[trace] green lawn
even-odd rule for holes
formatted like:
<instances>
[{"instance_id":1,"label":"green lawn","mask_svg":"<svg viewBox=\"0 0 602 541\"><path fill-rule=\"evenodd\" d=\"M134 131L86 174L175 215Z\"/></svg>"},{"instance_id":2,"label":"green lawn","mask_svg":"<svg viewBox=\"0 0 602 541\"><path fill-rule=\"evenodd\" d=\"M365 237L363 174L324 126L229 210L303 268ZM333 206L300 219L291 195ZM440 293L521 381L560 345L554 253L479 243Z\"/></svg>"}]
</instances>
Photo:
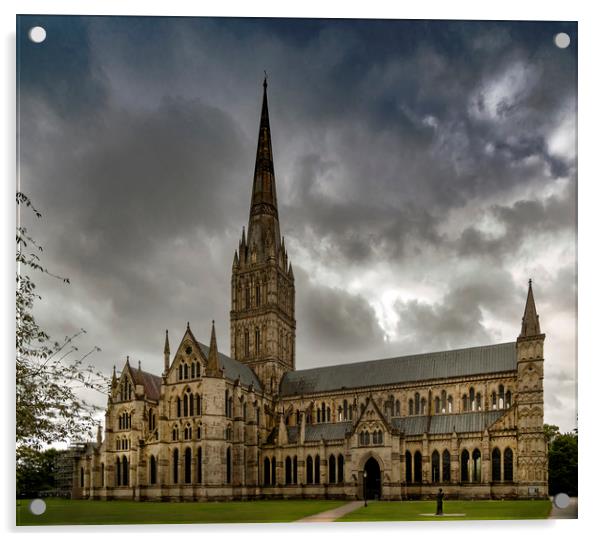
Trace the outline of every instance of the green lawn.
<instances>
[{"instance_id":1,"label":"green lawn","mask_svg":"<svg viewBox=\"0 0 602 541\"><path fill-rule=\"evenodd\" d=\"M59 499L46 499L47 509L43 515L35 516L28 511L29 500L18 500L16 524L20 526L27 525L121 524L162 523L230 523L289 522L340 506L345 502L330 500L266 500L243 502L193 502L187 503L71 500Z\"/></svg>"},{"instance_id":2,"label":"green lawn","mask_svg":"<svg viewBox=\"0 0 602 541\"><path fill-rule=\"evenodd\" d=\"M436 509L436 501L374 502L369 502L367 507L363 507L337 520L340 521L406 521L429 520L498 520L527 519L546 519L550 512L552 503L548 500L526 501L458 501L444 501L444 513L456 514L462 514L466 516L450 517L444 517L420 516L424 513L434 513Z\"/></svg>"}]
</instances>

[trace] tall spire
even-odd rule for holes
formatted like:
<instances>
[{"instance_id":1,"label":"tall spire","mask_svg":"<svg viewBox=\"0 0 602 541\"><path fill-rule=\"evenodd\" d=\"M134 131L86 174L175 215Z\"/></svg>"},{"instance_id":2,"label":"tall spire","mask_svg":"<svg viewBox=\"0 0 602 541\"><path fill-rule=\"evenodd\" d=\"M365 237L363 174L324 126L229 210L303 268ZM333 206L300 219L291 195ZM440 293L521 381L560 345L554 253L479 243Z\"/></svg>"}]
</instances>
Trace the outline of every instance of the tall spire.
<instances>
[{"instance_id":1,"label":"tall spire","mask_svg":"<svg viewBox=\"0 0 602 541\"><path fill-rule=\"evenodd\" d=\"M528 293L522 323L521 333L518 338L531 337L541 335L541 332L539 322L539 317L536 309L532 287L532 280L529 279Z\"/></svg>"},{"instance_id":2,"label":"tall spire","mask_svg":"<svg viewBox=\"0 0 602 541\"><path fill-rule=\"evenodd\" d=\"M263 100L261 113L257 147L249 221L247 244L251 247L255 245L259 256L261 256L266 243L274 247L278 245L280 238L276 188L267 97L267 76L263 83Z\"/></svg>"},{"instance_id":3,"label":"tall spire","mask_svg":"<svg viewBox=\"0 0 602 541\"><path fill-rule=\"evenodd\" d=\"M255 206L263 204L270 205L277 214L277 204L275 182L271 136L269 117L267 95L267 79L264 79L263 87L264 89L257 148L253 187L251 211L251 215L253 215ZM262 209L255 209L255 212L262 212Z\"/></svg>"}]
</instances>

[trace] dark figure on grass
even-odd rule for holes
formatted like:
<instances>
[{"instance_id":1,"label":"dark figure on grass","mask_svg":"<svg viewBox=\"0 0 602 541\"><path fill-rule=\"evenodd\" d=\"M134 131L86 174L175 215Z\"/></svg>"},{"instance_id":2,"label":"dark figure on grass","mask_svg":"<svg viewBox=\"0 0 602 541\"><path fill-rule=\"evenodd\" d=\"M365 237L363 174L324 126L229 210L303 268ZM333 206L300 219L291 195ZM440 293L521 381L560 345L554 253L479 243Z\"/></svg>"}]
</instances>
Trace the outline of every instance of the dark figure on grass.
<instances>
[{"instance_id":1,"label":"dark figure on grass","mask_svg":"<svg viewBox=\"0 0 602 541\"><path fill-rule=\"evenodd\" d=\"M443 515L443 504L444 494L441 488L440 488L438 493L437 496L437 506L436 515L440 515L439 516Z\"/></svg>"}]
</instances>

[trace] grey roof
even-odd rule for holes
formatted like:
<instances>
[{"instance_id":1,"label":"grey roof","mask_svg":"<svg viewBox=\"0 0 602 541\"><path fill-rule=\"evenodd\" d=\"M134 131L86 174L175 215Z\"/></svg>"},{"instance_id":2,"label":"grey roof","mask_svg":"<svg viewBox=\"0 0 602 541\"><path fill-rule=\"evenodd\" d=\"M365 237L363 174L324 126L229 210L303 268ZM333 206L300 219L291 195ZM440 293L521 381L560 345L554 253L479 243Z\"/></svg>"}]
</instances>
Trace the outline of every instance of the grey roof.
<instances>
[{"instance_id":1,"label":"grey roof","mask_svg":"<svg viewBox=\"0 0 602 541\"><path fill-rule=\"evenodd\" d=\"M506 410L495 410L483 412L471 412L456 414L445 414L430 416L430 426L428 416L412 416L400 418L394 418L390 421L392 426L407 436L421 435L425 433L432 434L449 434L453 433L482 432L508 411ZM351 433L354 428L354 422L346 421L347 422L306 424L305 437L305 442L320 441L339 440L344 439L347 433ZM299 426L287 427L288 442L293 443L298 442Z\"/></svg>"},{"instance_id":2,"label":"grey roof","mask_svg":"<svg viewBox=\"0 0 602 541\"><path fill-rule=\"evenodd\" d=\"M261 383L252 369L246 365L221 353L218 352L218 357L220 364L224 370L224 373L227 378L234 381L239 377L242 384L248 386L252 384L257 391L262 389ZM209 346L208 346L197 341L197 342L203 353L207 358L209 351Z\"/></svg>"},{"instance_id":3,"label":"grey roof","mask_svg":"<svg viewBox=\"0 0 602 541\"><path fill-rule=\"evenodd\" d=\"M353 422L347 422L308 424L306 425L305 436L305 441L321 441L323 438L325 441L332 440L337 440L344 439L346 432L351 432L353 429ZM298 439L299 426L295 426L293 427L287 427L289 442L296 442Z\"/></svg>"},{"instance_id":4,"label":"grey roof","mask_svg":"<svg viewBox=\"0 0 602 541\"><path fill-rule=\"evenodd\" d=\"M135 382L135 384L143 385L147 398L157 401L160 399L160 395L162 380L160 376L134 368L130 366L130 371Z\"/></svg>"},{"instance_id":5,"label":"grey roof","mask_svg":"<svg viewBox=\"0 0 602 541\"><path fill-rule=\"evenodd\" d=\"M516 342L421 354L295 371L286 373L282 380L280 390L282 396L291 396L344 389L419 381L516 370Z\"/></svg>"},{"instance_id":6,"label":"grey roof","mask_svg":"<svg viewBox=\"0 0 602 541\"><path fill-rule=\"evenodd\" d=\"M429 416L414 416L392 419L391 424L407 436L420 435L426 432L430 434L449 434L455 431L458 433L475 432L480 432L491 425L504 414L508 410L494 410L483 412L472 412L456 414L443 414L430 417L430 427L429 425Z\"/></svg>"}]
</instances>

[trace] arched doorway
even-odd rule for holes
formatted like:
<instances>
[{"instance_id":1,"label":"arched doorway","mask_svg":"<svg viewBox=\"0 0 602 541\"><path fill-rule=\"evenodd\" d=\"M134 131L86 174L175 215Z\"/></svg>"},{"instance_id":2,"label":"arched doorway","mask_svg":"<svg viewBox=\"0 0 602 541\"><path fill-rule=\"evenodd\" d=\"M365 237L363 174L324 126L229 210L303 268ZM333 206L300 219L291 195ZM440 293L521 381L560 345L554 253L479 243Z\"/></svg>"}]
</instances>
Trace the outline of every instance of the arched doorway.
<instances>
[{"instance_id":1,"label":"arched doorway","mask_svg":"<svg viewBox=\"0 0 602 541\"><path fill-rule=\"evenodd\" d=\"M366 473L365 481L366 499L380 499L381 493L381 471L378 462L374 457L370 457L365 463L364 470Z\"/></svg>"}]
</instances>

